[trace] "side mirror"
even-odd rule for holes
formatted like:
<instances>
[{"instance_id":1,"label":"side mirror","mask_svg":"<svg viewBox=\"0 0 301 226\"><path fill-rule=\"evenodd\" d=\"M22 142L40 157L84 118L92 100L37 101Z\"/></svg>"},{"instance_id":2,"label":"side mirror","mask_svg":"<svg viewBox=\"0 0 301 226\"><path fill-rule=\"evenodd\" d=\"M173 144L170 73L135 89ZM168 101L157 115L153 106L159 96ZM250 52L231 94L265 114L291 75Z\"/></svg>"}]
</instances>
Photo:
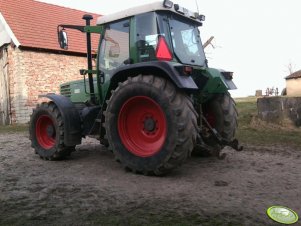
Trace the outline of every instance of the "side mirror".
<instances>
[{"instance_id":1,"label":"side mirror","mask_svg":"<svg viewBox=\"0 0 301 226\"><path fill-rule=\"evenodd\" d=\"M69 49L68 48L68 38L67 34L64 29L63 29L59 31L58 34L58 39L60 47L61 48L65 50Z\"/></svg>"},{"instance_id":2,"label":"side mirror","mask_svg":"<svg viewBox=\"0 0 301 226\"><path fill-rule=\"evenodd\" d=\"M109 52L109 57L116 58L118 58L120 54L120 48L118 44L114 44L116 45L110 47Z\"/></svg>"}]
</instances>

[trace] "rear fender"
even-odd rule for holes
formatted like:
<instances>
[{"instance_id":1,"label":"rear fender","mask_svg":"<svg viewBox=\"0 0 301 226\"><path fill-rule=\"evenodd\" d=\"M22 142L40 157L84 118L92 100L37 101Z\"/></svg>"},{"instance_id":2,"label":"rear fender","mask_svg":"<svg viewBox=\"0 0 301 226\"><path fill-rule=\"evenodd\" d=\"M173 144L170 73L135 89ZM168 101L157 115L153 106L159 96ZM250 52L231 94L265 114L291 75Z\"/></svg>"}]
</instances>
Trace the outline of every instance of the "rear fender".
<instances>
[{"instance_id":1,"label":"rear fender","mask_svg":"<svg viewBox=\"0 0 301 226\"><path fill-rule=\"evenodd\" d=\"M208 81L206 85L204 86L203 91L203 92L211 94L214 93L225 93L229 90L237 89L237 88L232 80L232 72L227 72L223 70L220 70L212 68L207 68L205 71L206 76L208 77Z\"/></svg>"},{"instance_id":2,"label":"rear fender","mask_svg":"<svg viewBox=\"0 0 301 226\"><path fill-rule=\"evenodd\" d=\"M178 68L184 66L181 64L171 62L161 61L153 61L151 62L147 62L139 63L131 65L127 65L119 68L114 74L111 79L110 89L114 88L118 83L127 79L127 77L132 77L141 74L151 74L165 77L172 81L179 89L194 90L198 90L197 86L193 79L189 76L185 75L180 72Z\"/></svg>"},{"instance_id":3,"label":"rear fender","mask_svg":"<svg viewBox=\"0 0 301 226\"><path fill-rule=\"evenodd\" d=\"M39 95L39 97L45 97L53 101L56 105L61 113L64 124L64 144L67 146L72 146L76 145L81 144L81 119L79 113L72 102L66 97L64 96L53 94L48 94L46 95Z\"/></svg>"}]
</instances>

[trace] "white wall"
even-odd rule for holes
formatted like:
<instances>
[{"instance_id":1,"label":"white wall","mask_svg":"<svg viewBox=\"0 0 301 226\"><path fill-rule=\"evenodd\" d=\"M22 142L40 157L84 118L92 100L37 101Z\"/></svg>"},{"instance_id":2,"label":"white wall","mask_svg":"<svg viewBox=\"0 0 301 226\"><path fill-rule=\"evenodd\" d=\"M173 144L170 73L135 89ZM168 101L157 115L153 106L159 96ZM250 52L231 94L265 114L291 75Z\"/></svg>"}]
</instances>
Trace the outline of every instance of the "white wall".
<instances>
[{"instance_id":1,"label":"white wall","mask_svg":"<svg viewBox=\"0 0 301 226\"><path fill-rule=\"evenodd\" d=\"M4 25L1 21L0 19L0 47L3 46L3 45L11 42L11 39L5 29Z\"/></svg>"},{"instance_id":2,"label":"white wall","mask_svg":"<svg viewBox=\"0 0 301 226\"><path fill-rule=\"evenodd\" d=\"M10 122L10 116L9 112L10 108L9 91L8 70L8 59L7 50L5 46L1 47L0 48L0 125L8 125Z\"/></svg>"},{"instance_id":3,"label":"white wall","mask_svg":"<svg viewBox=\"0 0 301 226\"><path fill-rule=\"evenodd\" d=\"M296 78L298 79L287 79L286 82L287 95L290 96L301 96L301 78Z\"/></svg>"}]
</instances>

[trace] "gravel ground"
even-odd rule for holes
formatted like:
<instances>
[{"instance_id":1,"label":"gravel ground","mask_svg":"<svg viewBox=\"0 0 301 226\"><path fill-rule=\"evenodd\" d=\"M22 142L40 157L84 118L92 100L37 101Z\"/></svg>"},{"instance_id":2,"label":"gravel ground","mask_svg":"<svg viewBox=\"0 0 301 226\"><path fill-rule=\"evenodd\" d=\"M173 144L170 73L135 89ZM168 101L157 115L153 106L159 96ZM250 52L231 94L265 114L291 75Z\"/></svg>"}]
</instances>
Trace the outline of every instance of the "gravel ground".
<instances>
[{"instance_id":1,"label":"gravel ground","mask_svg":"<svg viewBox=\"0 0 301 226\"><path fill-rule=\"evenodd\" d=\"M95 140L86 138L69 159L61 161L44 161L38 157L30 146L27 133L23 132L14 133L0 134L0 225L216 225L276 225L266 215L267 208L273 205L283 205L291 208L301 215L301 151L288 146L263 146L245 145L244 151L236 152L229 148L225 150L228 154L226 160L219 160L213 157L209 158L191 157L184 165L167 176L161 177L149 177L125 171L119 163L115 162L113 154Z\"/></svg>"}]
</instances>

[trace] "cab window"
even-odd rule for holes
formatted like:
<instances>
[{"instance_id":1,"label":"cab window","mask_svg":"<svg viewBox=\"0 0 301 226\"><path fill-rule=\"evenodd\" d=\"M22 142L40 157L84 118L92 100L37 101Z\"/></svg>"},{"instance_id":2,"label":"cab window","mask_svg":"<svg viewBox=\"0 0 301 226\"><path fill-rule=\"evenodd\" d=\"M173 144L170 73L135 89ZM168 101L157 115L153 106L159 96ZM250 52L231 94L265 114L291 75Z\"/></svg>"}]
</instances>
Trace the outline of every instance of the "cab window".
<instances>
[{"instance_id":1,"label":"cab window","mask_svg":"<svg viewBox=\"0 0 301 226\"><path fill-rule=\"evenodd\" d=\"M123 20L118 22L117 22L106 25L105 34L101 44L99 58L99 64L100 69L105 69L105 71L109 70L114 70L125 62L129 57L129 20Z\"/></svg>"},{"instance_id":2,"label":"cab window","mask_svg":"<svg viewBox=\"0 0 301 226\"><path fill-rule=\"evenodd\" d=\"M146 62L154 60L157 60L155 54L156 46L157 48L158 36L159 32L156 20L156 15L153 11L149 13L142 14L136 16L136 27L137 27L135 36L136 40L135 40L137 59L138 62Z\"/></svg>"}]
</instances>

